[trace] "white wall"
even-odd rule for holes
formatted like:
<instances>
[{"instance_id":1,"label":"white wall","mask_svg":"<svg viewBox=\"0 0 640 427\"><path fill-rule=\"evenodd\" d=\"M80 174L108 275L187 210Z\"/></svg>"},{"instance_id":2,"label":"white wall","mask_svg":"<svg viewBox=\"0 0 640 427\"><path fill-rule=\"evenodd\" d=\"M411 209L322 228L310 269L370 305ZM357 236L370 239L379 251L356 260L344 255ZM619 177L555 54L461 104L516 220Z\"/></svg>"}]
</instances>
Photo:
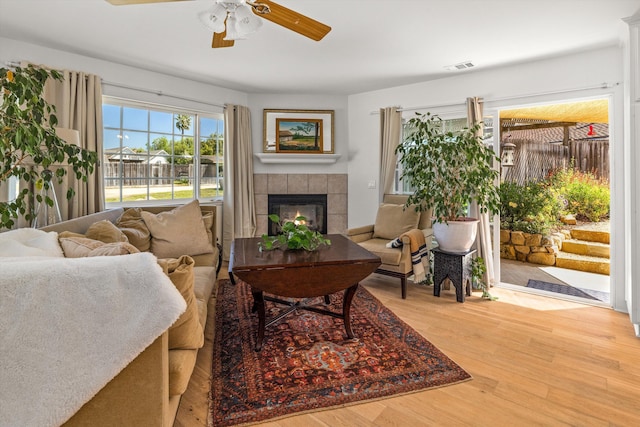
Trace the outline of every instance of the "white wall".
<instances>
[{"instance_id":1,"label":"white wall","mask_svg":"<svg viewBox=\"0 0 640 427\"><path fill-rule=\"evenodd\" d=\"M627 255L625 251L628 231L623 224L630 212L625 193L634 184L625 179L625 152L631 143L624 136L624 69L623 50L620 46L599 49L567 56L508 67L460 74L449 78L354 95L349 97L349 186L348 193L349 201L348 224L349 228L373 223L379 202L379 193L377 189L368 189L368 182L375 181L379 186L379 108L398 105L404 109L430 106L422 110L447 116L452 113L462 117L466 116L465 101L467 97L477 96L485 99L485 115L495 114L501 109L530 105L567 101L571 99L609 98L611 117L610 125L611 139L611 181L613 190L611 214L612 228L612 295L614 308L625 312L624 290ZM404 116L412 115L414 111L405 111Z\"/></svg>"},{"instance_id":2,"label":"white wall","mask_svg":"<svg viewBox=\"0 0 640 427\"><path fill-rule=\"evenodd\" d=\"M342 155L335 164L263 164L256 158L254 162L254 173L277 173L330 174L347 173L348 153L349 140L347 114L347 96L323 95L284 95L262 94L250 94L247 106L251 109L252 135L254 153L263 153L263 109L285 109L334 110L334 153Z\"/></svg>"},{"instance_id":3,"label":"white wall","mask_svg":"<svg viewBox=\"0 0 640 427\"><path fill-rule=\"evenodd\" d=\"M405 109L427 106L434 106L426 110L444 115L456 111L466 115L464 103L467 97L477 96L485 99L485 115L490 109L533 103L555 101L578 97L613 95L616 108L622 108L623 99L618 87L605 90L586 90L567 94L566 90L597 86L606 83L613 84L622 83L622 49L614 47L595 51L503 68L457 74L453 77L348 96L349 130L349 228L374 223L378 202L378 189L368 189L369 181L375 181L379 186L379 109L390 106L399 106ZM622 136L622 117L621 113L614 124L618 134ZM404 112L408 116L414 112ZM435 108L441 105L445 108Z\"/></svg>"},{"instance_id":4,"label":"white wall","mask_svg":"<svg viewBox=\"0 0 640 427\"><path fill-rule=\"evenodd\" d=\"M6 62L28 61L48 66L52 68L82 71L100 76L103 80L103 94L118 97L209 112L222 112L221 106L227 103L231 103L243 105L247 105L247 94L241 92L194 81L157 73L98 59L43 47L36 45L0 37L0 62L4 67ZM142 91L112 86L107 83L112 83L138 89L144 89ZM173 98L169 95L175 95L184 99ZM162 96L156 94L159 92L166 94ZM221 105L217 107L209 104L216 104ZM149 93L144 91L150 91L155 93Z\"/></svg>"}]
</instances>

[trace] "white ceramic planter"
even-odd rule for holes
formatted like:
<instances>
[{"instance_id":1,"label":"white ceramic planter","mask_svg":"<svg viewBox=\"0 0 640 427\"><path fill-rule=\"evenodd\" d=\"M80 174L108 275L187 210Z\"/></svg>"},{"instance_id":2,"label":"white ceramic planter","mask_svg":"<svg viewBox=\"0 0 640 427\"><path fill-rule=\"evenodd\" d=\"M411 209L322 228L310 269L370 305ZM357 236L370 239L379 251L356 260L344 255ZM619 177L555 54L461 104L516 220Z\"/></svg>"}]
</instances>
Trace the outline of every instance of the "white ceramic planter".
<instances>
[{"instance_id":1,"label":"white ceramic planter","mask_svg":"<svg viewBox=\"0 0 640 427\"><path fill-rule=\"evenodd\" d=\"M472 218L465 218L465 220L455 221L449 221L448 224L442 223L433 223L433 230L434 236L438 243L439 248L448 252L468 252L475 241L478 227L479 220Z\"/></svg>"}]
</instances>

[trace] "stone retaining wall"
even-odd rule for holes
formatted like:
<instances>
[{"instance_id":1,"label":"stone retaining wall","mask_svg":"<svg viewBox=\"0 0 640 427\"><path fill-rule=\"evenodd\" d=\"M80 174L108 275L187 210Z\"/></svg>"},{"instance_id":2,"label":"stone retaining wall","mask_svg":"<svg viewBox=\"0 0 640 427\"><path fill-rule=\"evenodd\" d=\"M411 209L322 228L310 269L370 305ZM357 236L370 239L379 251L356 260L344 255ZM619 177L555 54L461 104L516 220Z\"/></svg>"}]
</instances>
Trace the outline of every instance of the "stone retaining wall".
<instances>
[{"instance_id":1,"label":"stone retaining wall","mask_svg":"<svg viewBox=\"0 0 640 427\"><path fill-rule=\"evenodd\" d=\"M552 266L556 264L556 255L562 248L562 242L566 239L571 238L569 231L562 231L546 236L539 234L532 234L519 231L500 230L500 250L501 258L516 260L537 264Z\"/></svg>"}]
</instances>

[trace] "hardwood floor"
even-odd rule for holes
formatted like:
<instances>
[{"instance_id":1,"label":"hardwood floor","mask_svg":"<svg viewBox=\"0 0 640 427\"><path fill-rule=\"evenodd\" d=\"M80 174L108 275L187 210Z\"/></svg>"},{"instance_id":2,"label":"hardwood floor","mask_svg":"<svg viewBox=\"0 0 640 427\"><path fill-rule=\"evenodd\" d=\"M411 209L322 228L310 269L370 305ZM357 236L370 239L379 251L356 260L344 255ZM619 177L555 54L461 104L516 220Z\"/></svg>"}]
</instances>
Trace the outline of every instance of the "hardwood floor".
<instances>
[{"instance_id":1,"label":"hardwood floor","mask_svg":"<svg viewBox=\"0 0 640 427\"><path fill-rule=\"evenodd\" d=\"M482 300L478 291L464 303L457 303L452 291L442 291L441 298L433 297L433 288L413 285L409 282L407 300L401 300L399 280L374 274L361 283L390 309L470 373L474 380L457 385L341 408L292 417L259 425L273 427L300 426L426 426L440 425L515 426L543 425L548 426L640 426L640 339L636 338L627 315L608 309L495 288L491 290L497 301ZM207 426L209 380L213 332L211 315L206 330L206 345L199 353L196 369L180 406L175 426ZM226 267L222 268L220 278L226 278Z\"/></svg>"}]
</instances>

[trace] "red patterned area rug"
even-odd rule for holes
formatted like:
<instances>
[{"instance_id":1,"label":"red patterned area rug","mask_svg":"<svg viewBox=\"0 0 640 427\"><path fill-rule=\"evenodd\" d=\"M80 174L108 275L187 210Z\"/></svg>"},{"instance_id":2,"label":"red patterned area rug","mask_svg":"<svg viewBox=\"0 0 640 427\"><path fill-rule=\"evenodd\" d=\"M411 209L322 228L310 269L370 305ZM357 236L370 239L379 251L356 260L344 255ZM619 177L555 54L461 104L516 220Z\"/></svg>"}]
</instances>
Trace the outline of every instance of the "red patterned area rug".
<instances>
[{"instance_id":1,"label":"red patterned area rug","mask_svg":"<svg viewBox=\"0 0 640 427\"><path fill-rule=\"evenodd\" d=\"M289 416L450 385L471 379L468 373L396 316L364 288L359 287L351 307L352 330L357 338L347 339L342 319L302 310L290 314L266 329L263 347L259 353L255 351L257 323L257 314L251 312L253 301L249 286L239 280L235 286L228 280L221 280L216 307L216 330L213 359L209 425L215 427L246 425ZM339 313L342 305L342 293L331 295L331 309ZM281 310L282 306L266 301L267 321ZM317 304L324 304L323 298L317 298Z\"/></svg>"}]
</instances>

